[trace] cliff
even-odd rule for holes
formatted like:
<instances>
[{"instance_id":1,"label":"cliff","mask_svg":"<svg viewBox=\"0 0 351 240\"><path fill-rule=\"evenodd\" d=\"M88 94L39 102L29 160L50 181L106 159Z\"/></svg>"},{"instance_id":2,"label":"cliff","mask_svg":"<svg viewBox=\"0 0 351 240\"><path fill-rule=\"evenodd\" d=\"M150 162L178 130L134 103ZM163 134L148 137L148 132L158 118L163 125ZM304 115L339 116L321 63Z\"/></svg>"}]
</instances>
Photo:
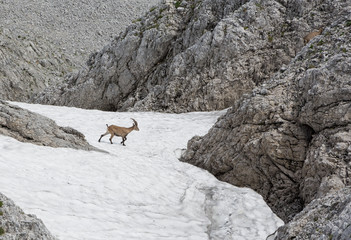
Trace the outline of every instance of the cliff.
<instances>
[{"instance_id":1,"label":"cliff","mask_svg":"<svg viewBox=\"0 0 351 240\"><path fill-rule=\"evenodd\" d=\"M350 185L351 137L350 73L351 65L351 10L349 2L345 7L324 30L322 34L311 40L287 66L283 67L269 80L235 103L224 116L220 118L208 134L202 137L195 137L189 141L187 150L181 160L206 169L222 180L236 185L253 188L262 195L270 207L286 222L293 221L287 227L296 225L303 226L303 221L310 218L305 216L326 197L336 202L339 196L348 202L344 189ZM316 228L301 229L292 233L302 239L305 234L318 234L316 229L335 237L339 236L334 230L338 226L340 235L344 231L349 232L349 225L344 225L334 219L334 228L316 220ZM318 219L327 219L325 212L319 211ZM342 208L346 212L350 211L350 205L345 203ZM326 206L332 210L335 205ZM279 235L277 239L286 239ZM351 219L345 219L349 224ZM299 216L293 217L300 212Z\"/></svg>"}]
</instances>

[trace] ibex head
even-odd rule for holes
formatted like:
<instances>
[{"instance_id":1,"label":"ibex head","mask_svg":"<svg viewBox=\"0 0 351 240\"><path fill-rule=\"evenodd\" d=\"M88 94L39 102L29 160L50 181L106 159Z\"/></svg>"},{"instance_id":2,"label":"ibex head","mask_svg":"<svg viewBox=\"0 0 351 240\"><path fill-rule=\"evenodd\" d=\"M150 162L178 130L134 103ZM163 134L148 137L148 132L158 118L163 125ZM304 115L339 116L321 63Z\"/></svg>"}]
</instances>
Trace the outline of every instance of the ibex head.
<instances>
[{"instance_id":1,"label":"ibex head","mask_svg":"<svg viewBox=\"0 0 351 240\"><path fill-rule=\"evenodd\" d=\"M130 119L132 119L134 123L133 126L135 131L139 131L138 124L136 120L132 118Z\"/></svg>"}]
</instances>

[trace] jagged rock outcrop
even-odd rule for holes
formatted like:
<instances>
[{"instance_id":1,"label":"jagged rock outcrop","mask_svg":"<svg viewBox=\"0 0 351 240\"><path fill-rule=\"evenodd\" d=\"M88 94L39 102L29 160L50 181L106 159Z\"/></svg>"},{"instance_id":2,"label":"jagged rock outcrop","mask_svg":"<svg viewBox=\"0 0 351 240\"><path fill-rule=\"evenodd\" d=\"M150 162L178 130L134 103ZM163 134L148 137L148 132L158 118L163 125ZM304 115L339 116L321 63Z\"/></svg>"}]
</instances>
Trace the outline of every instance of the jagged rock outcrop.
<instances>
[{"instance_id":1,"label":"jagged rock outcrop","mask_svg":"<svg viewBox=\"0 0 351 240\"><path fill-rule=\"evenodd\" d=\"M230 106L244 94L249 92L256 86L269 79L283 64L287 64L303 46L303 35L327 23L342 9L343 1L320 0L316 1L260 1L192 0L190 1L164 1L141 18L101 51L91 55L87 62L88 69L67 77L65 83L55 88L48 89L42 94L36 97L35 102L108 110L152 110L174 112L180 112L223 109Z\"/></svg>"},{"instance_id":2,"label":"jagged rock outcrop","mask_svg":"<svg viewBox=\"0 0 351 240\"><path fill-rule=\"evenodd\" d=\"M275 213L286 222L290 221L294 216L313 200L322 197L331 192L342 189L351 183L350 173L351 155L351 50L351 2L343 1L343 7L330 24L326 27L321 35L316 37L301 50L290 64L281 68L274 77L246 95L227 112L204 137L195 137L189 141L187 150L181 160L206 169L222 180L238 186L243 186L252 188L261 194Z\"/></svg>"},{"instance_id":3,"label":"jagged rock outcrop","mask_svg":"<svg viewBox=\"0 0 351 240\"><path fill-rule=\"evenodd\" d=\"M34 215L30 214L25 214L19 207L14 204L15 203L0 192L0 240L27 240L31 239L40 240L56 240L56 238L50 233L41 220Z\"/></svg>"},{"instance_id":4,"label":"jagged rock outcrop","mask_svg":"<svg viewBox=\"0 0 351 240\"><path fill-rule=\"evenodd\" d=\"M23 142L27 142L39 145L55 147L62 147L86 150L102 151L90 145L85 139L84 135L75 129L68 127L60 127L52 120L43 116L4 102L0 100L0 134L9 136Z\"/></svg>"},{"instance_id":5,"label":"jagged rock outcrop","mask_svg":"<svg viewBox=\"0 0 351 240\"><path fill-rule=\"evenodd\" d=\"M0 99L16 101L28 101L32 95L37 94L50 86L55 86L63 80L64 76L81 68L91 52L101 49L112 37L120 32L141 14L146 11L160 0L123 0L117 1L109 0L99 3L92 0L81 1L65 0L60 2L43 0L34 0L26 3L20 0L2 0L0 11Z\"/></svg>"}]
</instances>

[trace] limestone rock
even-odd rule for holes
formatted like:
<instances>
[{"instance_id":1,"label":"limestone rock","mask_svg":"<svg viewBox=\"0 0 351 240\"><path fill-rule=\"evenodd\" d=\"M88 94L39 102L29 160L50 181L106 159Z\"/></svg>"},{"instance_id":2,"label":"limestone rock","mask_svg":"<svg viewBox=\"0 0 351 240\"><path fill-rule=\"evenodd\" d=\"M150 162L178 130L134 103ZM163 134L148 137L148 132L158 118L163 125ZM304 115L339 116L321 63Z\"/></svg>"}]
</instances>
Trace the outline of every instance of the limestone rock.
<instances>
[{"instance_id":1,"label":"limestone rock","mask_svg":"<svg viewBox=\"0 0 351 240\"><path fill-rule=\"evenodd\" d=\"M279 217L288 222L309 203L314 199L321 197L350 185L351 139L351 81L350 77L351 61L351 7L349 2L335 20L324 31L322 35L315 38L303 48L286 68L276 73L274 77L246 95L227 112L204 137L196 137L189 141L187 150L180 160L185 161L208 170L220 179L238 186L243 186L252 188L261 194L268 204Z\"/></svg>"},{"instance_id":2,"label":"limestone rock","mask_svg":"<svg viewBox=\"0 0 351 240\"><path fill-rule=\"evenodd\" d=\"M90 145L85 139L84 135L76 130L69 127L63 127L57 126L53 120L40 115L7 103L0 100L0 134L9 136L23 142L27 142L39 145L54 147L62 147L86 150L102 151Z\"/></svg>"},{"instance_id":3,"label":"limestone rock","mask_svg":"<svg viewBox=\"0 0 351 240\"><path fill-rule=\"evenodd\" d=\"M351 238L351 188L347 187L332 194L328 194L320 198L314 200L306 206L304 210L295 216L291 222L278 229L276 240L283 239L294 239L298 240L313 239L339 239L346 240Z\"/></svg>"},{"instance_id":4,"label":"limestone rock","mask_svg":"<svg viewBox=\"0 0 351 240\"><path fill-rule=\"evenodd\" d=\"M29 214L25 214L19 207L15 205L13 201L8 198L1 193L0 194L0 225L1 229L0 234L0 240L27 240L31 239L40 240L56 240L56 238L50 233L41 220L34 215Z\"/></svg>"},{"instance_id":5,"label":"limestone rock","mask_svg":"<svg viewBox=\"0 0 351 240\"><path fill-rule=\"evenodd\" d=\"M20 0L2 0L0 11L0 99L7 100L28 102L32 95L40 93L49 86L55 86L63 81L64 77L82 68L89 54L100 49L116 35L141 14L149 9L160 0L121 0L117 1L109 0L98 2L91 0L80 1L68 0L57 2L53 0L34 0L26 3Z\"/></svg>"},{"instance_id":6,"label":"limestone rock","mask_svg":"<svg viewBox=\"0 0 351 240\"><path fill-rule=\"evenodd\" d=\"M42 91L47 87L62 81L64 75L73 70L77 67L69 60L69 56L65 54L48 42L38 37L26 35L14 35L13 30L0 27L0 99L16 101L28 101L33 95Z\"/></svg>"},{"instance_id":7,"label":"limestone rock","mask_svg":"<svg viewBox=\"0 0 351 240\"><path fill-rule=\"evenodd\" d=\"M67 77L65 83L55 88L48 89L33 100L40 103L123 111L127 110L140 111L150 110L176 112L217 110L229 107L243 95L272 77L275 72L290 61L303 46L303 36L333 18L343 8L343 1L322 0L318 1L255 1L194 0L190 1L164 1L126 29L123 33L101 51L91 55L87 63L89 68Z\"/></svg>"}]
</instances>

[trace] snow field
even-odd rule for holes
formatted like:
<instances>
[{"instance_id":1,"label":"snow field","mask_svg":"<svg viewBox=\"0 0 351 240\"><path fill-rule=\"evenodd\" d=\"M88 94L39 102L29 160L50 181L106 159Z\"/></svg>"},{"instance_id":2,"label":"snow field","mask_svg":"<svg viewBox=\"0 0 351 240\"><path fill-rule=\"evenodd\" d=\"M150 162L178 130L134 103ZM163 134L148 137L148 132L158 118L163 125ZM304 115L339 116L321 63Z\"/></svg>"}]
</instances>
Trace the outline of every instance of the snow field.
<instances>
[{"instance_id":1,"label":"snow field","mask_svg":"<svg viewBox=\"0 0 351 240\"><path fill-rule=\"evenodd\" d=\"M92 152L61 148L44 147L20 142L8 137L0 136L0 191L9 197L26 212L37 215L54 235L63 240L70 239L108 240L151 239L190 240L265 239L267 235L275 231L283 222L272 213L260 195L249 189L236 187L219 181L206 171L185 163L179 162L177 158L186 146L188 140L195 135L204 135L224 111L178 114L169 114L150 112L106 112L65 107L12 103L54 119L58 125L72 127L83 133L89 143L110 153ZM137 119L140 130L131 132L128 136L125 147L120 144L121 137L113 137L114 144L109 144L109 135L98 142L100 135L106 131L106 123L129 127L133 124L130 118Z\"/></svg>"}]
</instances>

